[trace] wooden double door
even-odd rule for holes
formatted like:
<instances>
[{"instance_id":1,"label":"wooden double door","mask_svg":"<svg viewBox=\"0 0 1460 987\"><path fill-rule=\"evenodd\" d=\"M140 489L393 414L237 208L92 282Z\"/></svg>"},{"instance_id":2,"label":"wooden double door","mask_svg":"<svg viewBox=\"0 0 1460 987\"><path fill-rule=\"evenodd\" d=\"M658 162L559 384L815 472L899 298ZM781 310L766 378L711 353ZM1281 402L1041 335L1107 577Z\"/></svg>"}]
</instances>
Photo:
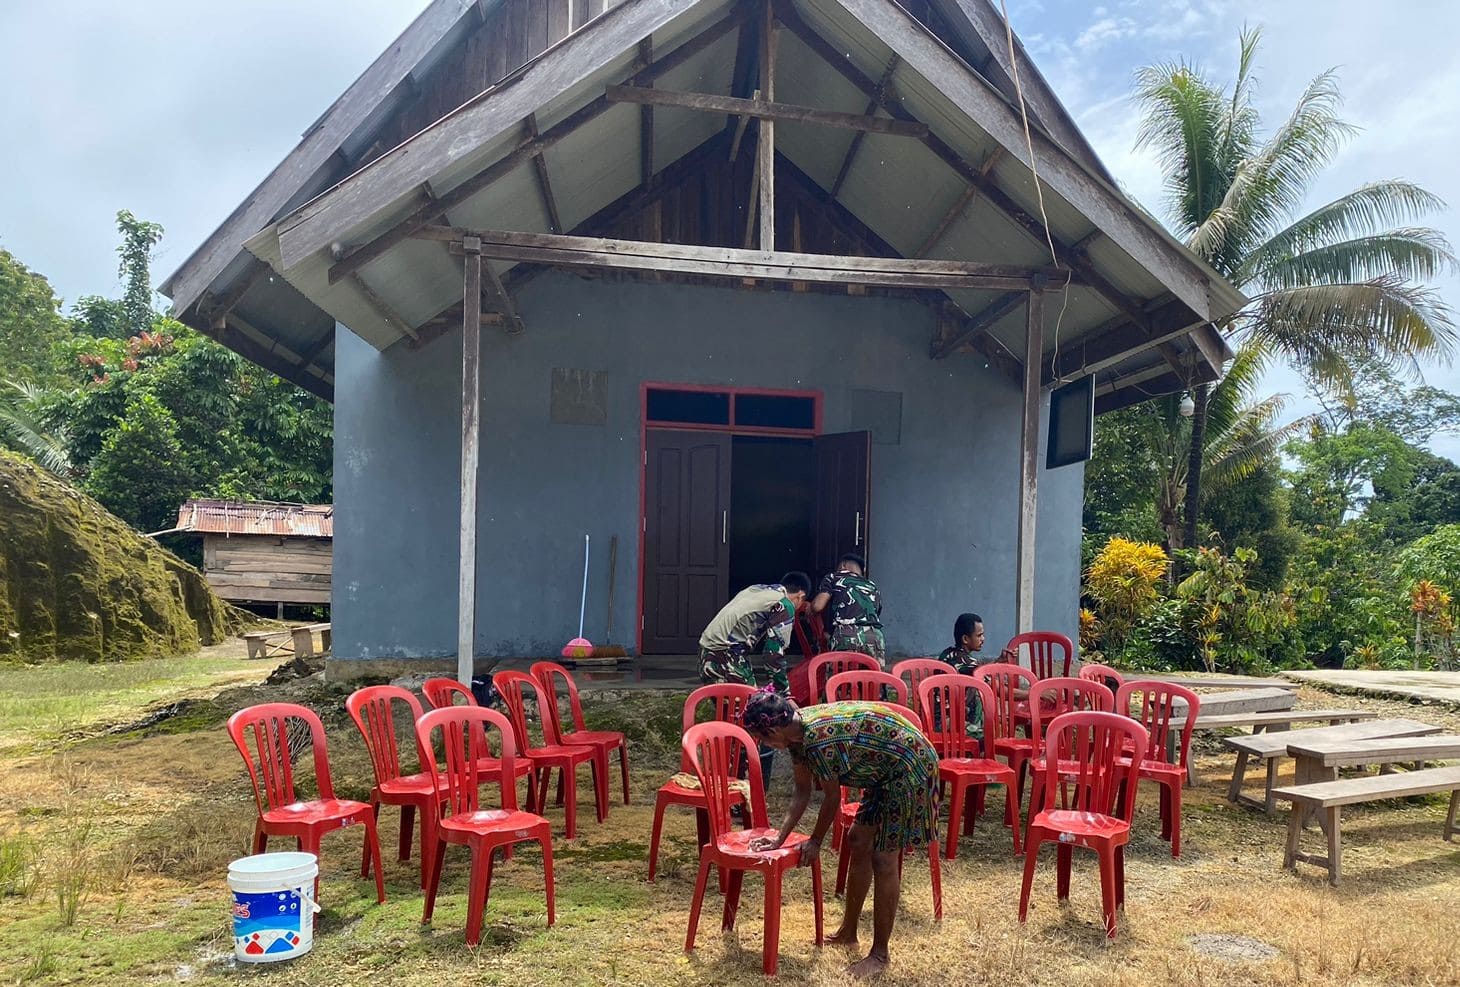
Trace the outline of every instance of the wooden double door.
<instances>
[{"instance_id":1,"label":"wooden double door","mask_svg":"<svg viewBox=\"0 0 1460 987\"><path fill-rule=\"evenodd\" d=\"M744 587L731 585L732 554L749 550L743 540L754 537L755 519L738 515L734 496L735 434L726 431L651 429L646 432L642 644L644 654L695 654L702 631L731 595ZM786 501L802 505L809 555L786 568L805 568L814 580L833 566L840 554L848 551L867 552L870 497L870 432L856 432L810 437L796 444L810 461L786 474L810 479L812 489L787 491ZM763 504L746 499L741 512L765 509ZM761 573L760 581L775 580L781 571Z\"/></svg>"}]
</instances>

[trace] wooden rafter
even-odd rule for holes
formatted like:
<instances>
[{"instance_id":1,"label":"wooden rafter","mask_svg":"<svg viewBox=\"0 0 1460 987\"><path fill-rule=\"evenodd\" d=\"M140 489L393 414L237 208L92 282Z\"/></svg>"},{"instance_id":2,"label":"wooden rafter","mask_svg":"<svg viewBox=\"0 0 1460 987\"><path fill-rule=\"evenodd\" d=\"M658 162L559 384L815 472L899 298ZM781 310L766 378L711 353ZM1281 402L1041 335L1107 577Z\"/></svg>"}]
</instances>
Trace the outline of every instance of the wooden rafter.
<instances>
[{"instance_id":1,"label":"wooden rafter","mask_svg":"<svg viewBox=\"0 0 1460 987\"><path fill-rule=\"evenodd\" d=\"M200 317L211 322L219 321L232 310L261 277L272 270L269 265L254 257L250 257L248 266L244 274L224 293L215 297L207 293L200 300L198 306Z\"/></svg>"},{"instance_id":2,"label":"wooden rafter","mask_svg":"<svg viewBox=\"0 0 1460 987\"><path fill-rule=\"evenodd\" d=\"M514 304L499 275L491 264L483 262L482 267L482 298L490 302L493 307L488 310L499 313L508 332L515 335L524 331L524 325L517 312Z\"/></svg>"},{"instance_id":3,"label":"wooden rafter","mask_svg":"<svg viewBox=\"0 0 1460 987\"><path fill-rule=\"evenodd\" d=\"M415 234L418 238L459 242L469 237L479 240L482 255L500 259L554 265L671 272L697 275L761 278L782 281L822 281L947 290L1028 290L1031 284L1047 282L1049 270L967 262L843 256L658 243L610 238L565 236L524 232L467 230L449 227L424 227Z\"/></svg>"},{"instance_id":4,"label":"wooden rafter","mask_svg":"<svg viewBox=\"0 0 1460 987\"><path fill-rule=\"evenodd\" d=\"M683 92L628 86L608 86L605 93L610 102L637 103L681 108L719 114L745 115L773 125L775 121L809 124L913 138L926 138L929 132L925 124L865 115L846 113L772 101L763 82L761 99L744 99L705 93Z\"/></svg>"},{"instance_id":5,"label":"wooden rafter","mask_svg":"<svg viewBox=\"0 0 1460 987\"><path fill-rule=\"evenodd\" d=\"M1022 208L989 176L963 158L935 134L929 132L923 139L925 145L1027 234L1035 242L1041 244L1053 243L1056 261L1077 273L1081 282L1104 298L1123 314L1125 320L1142 327L1141 303L1128 297L1105 278L1082 250L1077 251L1051 234L1042 223ZM777 10L783 25L851 83L872 98L877 92L877 84L858 69L803 21L789 3L783 3ZM880 107L895 119L915 123L917 119L898 102L883 98Z\"/></svg>"},{"instance_id":6,"label":"wooden rafter","mask_svg":"<svg viewBox=\"0 0 1460 987\"><path fill-rule=\"evenodd\" d=\"M544 154L539 150L532 158L544 207L549 219L550 230L556 234L564 231L551 185ZM541 138L535 114L529 114L525 120L525 129L529 143L540 143Z\"/></svg>"},{"instance_id":7,"label":"wooden rafter","mask_svg":"<svg viewBox=\"0 0 1460 987\"><path fill-rule=\"evenodd\" d=\"M348 276L349 282L363 297L368 306L373 309L381 319L402 335L414 339L418 337L414 327L397 312L357 273L353 273Z\"/></svg>"},{"instance_id":8,"label":"wooden rafter","mask_svg":"<svg viewBox=\"0 0 1460 987\"><path fill-rule=\"evenodd\" d=\"M966 211L978 193L978 186L970 184L950 207L934 230L913 253L913 257L925 257L943 238L951 227ZM996 165L1004 153L1002 148L996 148L980 168L981 173L987 175Z\"/></svg>"},{"instance_id":9,"label":"wooden rafter","mask_svg":"<svg viewBox=\"0 0 1460 987\"><path fill-rule=\"evenodd\" d=\"M612 107L607 98L601 97L590 102L541 134L536 140L526 139L504 157L446 193L418 207L384 233L341 250L329 272L329 281L333 284L408 238L415 229L433 222L568 136ZM651 65L642 65L636 59L629 69L626 77L636 83L648 82L681 65L741 25L750 14L740 4L731 12Z\"/></svg>"},{"instance_id":10,"label":"wooden rafter","mask_svg":"<svg viewBox=\"0 0 1460 987\"><path fill-rule=\"evenodd\" d=\"M647 189L652 183L654 174L654 115L653 106L647 103L641 106L640 123L641 184ZM652 38L645 38L639 44L639 60L644 64L653 64L653 47ZM563 232L559 229L553 232Z\"/></svg>"},{"instance_id":11,"label":"wooden rafter","mask_svg":"<svg viewBox=\"0 0 1460 987\"><path fill-rule=\"evenodd\" d=\"M829 193L833 199L839 198L840 193L866 135L867 131L858 131L853 137ZM877 85L876 91L870 98L864 116L872 117L886 96L894 72L900 61L899 57L894 53Z\"/></svg>"},{"instance_id":12,"label":"wooden rafter","mask_svg":"<svg viewBox=\"0 0 1460 987\"><path fill-rule=\"evenodd\" d=\"M935 341L931 354L934 359L942 359L980 335L987 333L997 322L1024 303L1028 292L1020 289L1007 292L978 312L972 315L953 333Z\"/></svg>"}]
</instances>

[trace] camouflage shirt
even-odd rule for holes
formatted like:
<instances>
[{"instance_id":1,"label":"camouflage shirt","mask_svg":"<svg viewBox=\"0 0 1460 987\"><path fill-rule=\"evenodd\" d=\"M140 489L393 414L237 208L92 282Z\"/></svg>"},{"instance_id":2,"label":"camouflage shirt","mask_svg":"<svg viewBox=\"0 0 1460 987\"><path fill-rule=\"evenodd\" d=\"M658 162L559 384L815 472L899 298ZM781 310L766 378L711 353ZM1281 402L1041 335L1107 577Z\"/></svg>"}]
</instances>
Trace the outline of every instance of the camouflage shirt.
<instances>
[{"instance_id":1,"label":"camouflage shirt","mask_svg":"<svg viewBox=\"0 0 1460 987\"><path fill-rule=\"evenodd\" d=\"M818 589L818 595L824 593L831 596L826 609L829 616L830 630L839 627L881 627L880 618L881 609L880 592L874 581L842 570L826 574Z\"/></svg>"},{"instance_id":2,"label":"camouflage shirt","mask_svg":"<svg viewBox=\"0 0 1460 987\"><path fill-rule=\"evenodd\" d=\"M956 671L962 674L971 674L979 667L999 661L999 657L980 654L970 652L956 644L944 650L939 656L939 660L954 667ZM965 733L970 736L983 737L983 710L977 692L971 691L966 694Z\"/></svg>"},{"instance_id":3,"label":"camouflage shirt","mask_svg":"<svg viewBox=\"0 0 1460 987\"><path fill-rule=\"evenodd\" d=\"M795 607L786 596L784 587L778 584L752 586L743 590L724 606L706 628L699 641L703 662L702 675L709 681L743 681L753 685L753 675L747 678L744 671L751 667L747 657L764 641L764 653L773 658L772 683L780 694L789 694L787 652L794 625ZM727 662L742 669L741 678L728 678L715 674Z\"/></svg>"}]
</instances>

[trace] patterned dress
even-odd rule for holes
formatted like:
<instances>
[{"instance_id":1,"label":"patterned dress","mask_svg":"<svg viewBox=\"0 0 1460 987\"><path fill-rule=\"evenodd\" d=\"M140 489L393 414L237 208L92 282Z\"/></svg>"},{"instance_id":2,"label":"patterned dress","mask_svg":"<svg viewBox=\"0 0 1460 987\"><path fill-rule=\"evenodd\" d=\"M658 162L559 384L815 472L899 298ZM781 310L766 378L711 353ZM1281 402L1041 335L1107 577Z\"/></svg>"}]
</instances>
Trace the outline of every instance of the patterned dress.
<instances>
[{"instance_id":1,"label":"patterned dress","mask_svg":"<svg viewBox=\"0 0 1460 987\"><path fill-rule=\"evenodd\" d=\"M751 656L763 640L766 654L776 660L770 681L780 695L789 695L788 661L786 655L794 623L795 607L786 596L784 587L776 584L748 586L726 604L706 628L700 639L701 678L704 683L735 683L756 685Z\"/></svg>"},{"instance_id":2,"label":"patterned dress","mask_svg":"<svg viewBox=\"0 0 1460 987\"><path fill-rule=\"evenodd\" d=\"M814 778L864 790L855 822L874 827L873 849L882 853L924 847L937 841L939 789L938 759L934 748L908 717L876 702L842 702L802 708L799 715L805 731L802 741L788 748L794 761L806 766Z\"/></svg>"},{"instance_id":3,"label":"patterned dress","mask_svg":"<svg viewBox=\"0 0 1460 987\"><path fill-rule=\"evenodd\" d=\"M881 610L880 592L874 582L867 578L838 570L825 576L818 589L818 595L825 593L831 597L826 609L830 620L829 636L831 650L861 653L876 658L885 668L885 642L880 618Z\"/></svg>"}]
</instances>

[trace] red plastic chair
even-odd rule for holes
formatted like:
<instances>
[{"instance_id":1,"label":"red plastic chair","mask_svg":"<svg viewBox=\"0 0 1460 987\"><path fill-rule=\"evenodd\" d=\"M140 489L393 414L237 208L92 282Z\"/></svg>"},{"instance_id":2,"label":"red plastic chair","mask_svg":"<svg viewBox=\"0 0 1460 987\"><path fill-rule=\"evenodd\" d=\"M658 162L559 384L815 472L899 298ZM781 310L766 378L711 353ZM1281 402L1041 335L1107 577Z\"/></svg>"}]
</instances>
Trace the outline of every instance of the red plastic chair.
<instances>
[{"instance_id":1,"label":"red plastic chair","mask_svg":"<svg viewBox=\"0 0 1460 987\"><path fill-rule=\"evenodd\" d=\"M712 702L711 720L741 725L746 703L757 690L752 686L729 683L704 685L693 691L685 702L682 715L682 734L686 733L695 725L699 705ZM657 792L649 853L649 882L654 883L665 809L671 805L686 805L696 810L699 833L698 845L702 846L709 841L709 827L705 797L700 789L681 786L670 779ZM691 773L695 770L687 754L682 752L681 772ZM732 788L730 796L733 802L744 802L744 797Z\"/></svg>"},{"instance_id":2,"label":"red plastic chair","mask_svg":"<svg viewBox=\"0 0 1460 987\"><path fill-rule=\"evenodd\" d=\"M436 835L425 894L422 924L431 922L447 844L467 845L472 854L465 937L469 946L478 944L483 915L490 891L495 850L526 841L538 842L542 849L548 926L555 923L555 902L551 826L542 816L518 810L516 800L512 725L498 712L476 706L438 708L423 715L416 723L417 742L423 750L435 750L433 734L439 730L445 755L444 770L432 772L436 803L431 816ZM499 766L495 778L483 778L475 752L487 744L487 727L495 729L501 738ZM503 807L484 811L479 804L479 786L486 781L497 781L503 793Z\"/></svg>"},{"instance_id":3,"label":"red plastic chair","mask_svg":"<svg viewBox=\"0 0 1460 987\"><path fill-rule=\"evenodd\" d=\"M852 669L837 673L826 680L824 690L827 702L854 701L882 702L905 714L910 712L907 686L898 676L880 670ZM895 702L888 702L885 698L889 690L895 698Z\"/></svg>"},{"instance_id":4,"label":"red plastic chair","mask_svg":"<svg viewBox=\"0 0 1460 987\"><path fill-rule=\"evenodd\" d=\"M1027 647L1029 654L1028 666L1036 678L1069 677L1074 654L1074 645L1067 636L1054 632L1035 631L1017 635L1008 642L1006 648L1023 661L1023 650ZM1062 652L1061 658L1056 658L1055 651L1058 647Z\"/></svg>"},{"instance_id":5,"label":"red plastic chair","mask_svg":"<svg viewBox=\"0 0 1460 987\"><path fill-rule=\"evenodd\" d=\"M1124 683L1124 678L1120 672L1109 666L1096 663L1082 663L1077 671L1077 677L1086 680L1099 682L1114 690L1119 689Z\"/></svg>"},{"instance_id":6,"label":"red plastic chair","mask_svg":"<svg viewBox=\"0 0 1460 987\"><path fill-rule=\"evenodd\" d=\"M1139 777L1160 784L1161 837L1170 842L1172 858L1180 856L1181 838L1182 791L1188 771L1188 760L1194 726L1200 710L1200 697L1190 690L1173 684L1157 681L1133 681L1123 685L1115 697L1115 710L1130 715L1146 729L1148 738L1146 756L1139 764ZM1185 702L1184 718L1177 704L1178 700ZM1137 700L1138 708L1132 711L1132 698Z\"/></svg>"},{"instance_id":7,"label":"red plastic chair","mask_svg":"<svg viewBox=\"0 0 1460 987\"><path fill-rule=\"evenodd\" d=\"M975 805L983 801L965 803L966 792L971 788L981 794L987 784L1005 785L1007 800L1011 800L1016 769L994 758L1000 718L990 714L997 702L994 692L986 682L970 676L953 673L927 677L919 687L924 730L939 756L940 783L952 787L945 853L947 860L956 858L960 815L963 819L964 835L970 835L974 829ZM968 736L966 729L967 699L969 691L975 691L984 711L983 739ZM1013 832L1014 853L1020 853L1020 833L1014 813L1010 810L1005 816ZM940 712L935 722L934 709Z\"/></svg>"},{"instance_id":8,"label":"red plastic chair","mask_svg":"<svg viewBox=\"0 0 1460 987\"><path fill-rule=\"evenodd\" d=\"M1016 736L1018 706L1027 704L1016 699L1016 690L1031 690L1036 681L1029 669L1011 663L993 663L975 668L971 677L988 685L993 695L993 703L984 707L985 734L993 738L992 757L1004 756L1015 773L1016 779L1022 779L1024 769L1028 760L1034 756L1037 742L1031 737ZM1006 825L1018 826L1016 807L1022 805L1022 787L1015 799L1006 799ZM990 731L990 720L994 724Z\"/></svg>"},{"instance_id":9,"label":"red plastic chair","mask_svg":"<svg viewBox=\"0 0 1460 987\"><path fill-rule=\"evenodd\" d=\"M1036 751L1043 751L1046 732L1052 720L1065 713L1086 711L1115 712L1115 694L1101 682L1069 677L1055 677L1037 681L1030 690L1031 732ZM1046 772L1048 765L1043 753L1037 753L1027 764L1035 782L1031 795L1030 816L1044 806L1035 803L1042 793L1041 775ZM1021 775L1017 781L1017 793L1021 806L1025 778ZM1059 763L1058 772L1062 777L1073 770L1070 765Z\"/></svg>"},{"instance_id":10,"label":"red plastic chair","mask_svg":"<svg viewBox=\"0 0 1460 987\"><path fill-rule=\"evenodd\" d=\"M1060 902L1068 899L1073 850L1077 845L1095 850L1099 859L1104 919L1107 937L1115 937L1116 910L1124 904L1124 847L1129 840L1139 762L1145 755L1146 739L1142 725L1128 717L1106 712L1075 712L1059 715L1049 725L1043 756L1057 764L1074 766L1074 773L1046 772L1043 777L1045 808L1030 818L1018 919L1025 922L1039 847L1046 841L1057 843L1057 895ZM1121 756L1127 746L1135 752L1134 761ZM1065 795L1064 804L1056 803L1061 790Z\"/></svg>"},{"instance_id":11,"label":"red plastic chair","mask_svg":"<svg viewBox=\"0 0 1460 987\"><path fill-rule=\"evenodd\" d=\"M891 673L904 680L908 689L909 703L914 712L921 716L920 694L919 689L921 682L928 677L934 675L954 673L956 669L941 660L933 658L909 658L901 661L892 666Z\"/></svg>"},{"instance_id":12,"label":"red plastic chair","mask_svg":"<svg viewBox=\"0 0 1460 987\"><path fill-rule=\"evenodd\" d=\"M458 681L451 678L439 677L429 679L422 683L421 690L429 704L436 709L449 707L455 704L460 705L475 706L479 705L473 693ZM465 701L460 704L456 703L456 697L460 697Z\"/></svg>"},{"instance_id":13,"label":"red plastic chair","mask_svg":"<svg viewBox=\"0 0 1460 987\"><path fill-rule=\"evenodd\" d=\"M365 826L361 876L368 876L372 864L379 903L386 901L374 810L368 803L334 798L324 729L318 716L306 707L287 703L273 703L244 708L231 716L225 727L246 763L258 809L253 842L253 853L264 853L270 836L295 838L301 851L318 855L323 834L358 823ZM302 802L296 797L293 765L289 742L291 720L304 723L309 731L319 798ZM318 898L318 877L314 888Z\"/></svg>"},{"instance_id":14,"label":"red plastic chair","mask_svg":"<svg viewBox=\"0 0 1460 987\"><path fill-rule=\"evenodd\" d=\"M694 768L705 797L711 839L702 846L685 947L687 952L694 949L698 923L711 865L729 874L722 924L723 930L733 930L745 871L763 874L766 884L764 916L763 972L774 976L777 967L784 874L798 867L801 848L809 838L801 833L790 834L781 849L754 853L747 848L752 839L778 836L778 830L767 826L763 785L757 747L746 731L731 723L707 722L691 727L682 738L682 751ZM730 786L743 757L747 760L752 827L738 831L731 829L730 810L733 801ZM819 857L811 863L816 945L823 942L822 874Z\"/></svg>"},{"instance_id":15,"label":"red plastic chair","mask_svg":"<svg viewBox=\"0 0 1460 987\"><path fill-rule=\"evenodd\" d=\"M827 701L826 683L833 675L850 670L859 669L874 671L882 671L882 665L874 657L854 652L842 652L832 651L820 654L811 660L808 671L810 690L810 704L814 705Z\"/></svg>"},{"instance_id":16,"label":"red plastic chair","mask_svg":"<svg viewBox=\"0 0 1460 987\"><path fill-rule=\"evenodd\" d=\"M360 732L371 759L375 782L368 799L377 821L381 804L399 806L401 813L398 855L401 862L409 859L416 814L420 809L421 885L426 886L428 862L434 850L434 828L431 824L432 800L435 796L435 786L429 772L424 770L408 775L402 772L394 712L395 703L404 704L409 712L413 740L415 723L422 715L420 703L412 693L389 684L359 689L346 699L346 708ZM428 761L417 748L418 766L424 768Z\"/></svg>"},{"instance_id":17,"label":"red plastic chair","mask_svg":"<svg viewBox=\"0 0 1460 987\"><path fill-rule=\"evenodd\" d=\"M455 679L442 677L425 680L421 687L423 693L433 708L451 708L455 706L475 707L480 705L472 692ZM491 754L490 746L477 751L478 773L485 783L495 784L498 777L499 760ZM524 757L518 757L514 762L514 771L517 778L526 777L528 783L527 800L529 805L536 805L536 776L532 769L532 762Z\"/></svg>"},{"instance_id":18,"label":"red plastic chair","mask_svg":"<svg viewBox=\"0 0 1460 987\"><path fill-rule=\"evenodd\" d=\"M568 670L559 664L551 662L538 662L531 666L530 673L539 684L549 704L551 714L559 728L560 743L570 746L588 746L602 749L605 761L616 748L620 761L623 803L628 806L630 799L629 764L625 734L615 731L590 731L586 729L581 703L576 684ZM566 687L565 691L569 700L572 730L562 731L563 719L560 714L556 678L561 678Z\"/></svg>"},{"instance_id":19,"label":"red plastic chair","mask_svg":"<svg viewBox=\"0 0 1460 987\"><path fill-rule=\"evenodd\" d=\"M540 814L545 810L547 786L552 770L558 769L565 792L566 838L576 838L577 798L576 775L578 767L586 763L592 771L597 819L601 824L607 816L607 760L602 748L561 744L556 721L552 717L540 686L530 675L515 670L493 674L492 681L507 706L517 750L529 760L536 778L534 811ZM533 746L529 730L525 699L527 690L531 690L543 732L543 744Z\"/></svg>"}]
</instances>

